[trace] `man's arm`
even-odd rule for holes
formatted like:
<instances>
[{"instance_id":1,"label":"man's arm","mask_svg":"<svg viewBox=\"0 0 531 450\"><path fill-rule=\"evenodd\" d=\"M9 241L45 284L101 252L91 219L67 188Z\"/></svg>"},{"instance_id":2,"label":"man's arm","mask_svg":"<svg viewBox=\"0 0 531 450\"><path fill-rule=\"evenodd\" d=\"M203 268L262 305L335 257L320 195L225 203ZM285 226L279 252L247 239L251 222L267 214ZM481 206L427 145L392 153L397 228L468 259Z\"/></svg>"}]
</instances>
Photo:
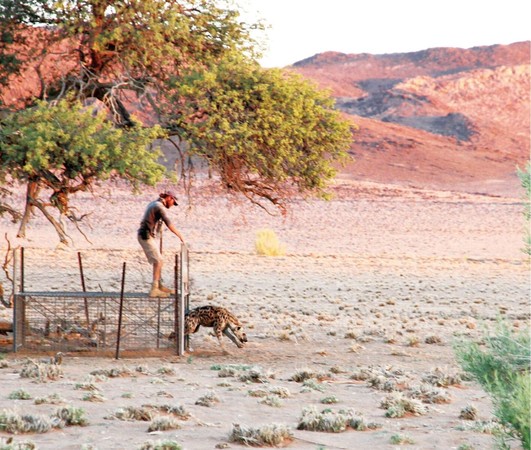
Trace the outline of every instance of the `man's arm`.
<instances>
[{"instance_id":1,"label":"man's arm","mask_svg":"<svg viewBox=\"0 0 531 450\"><path fill-rule=\"evenodd\" d=\"M168 226L169 230L173 232L181 241L184 245L184 239L178 229L171 223Z\"/></svg>"}]
</instances>

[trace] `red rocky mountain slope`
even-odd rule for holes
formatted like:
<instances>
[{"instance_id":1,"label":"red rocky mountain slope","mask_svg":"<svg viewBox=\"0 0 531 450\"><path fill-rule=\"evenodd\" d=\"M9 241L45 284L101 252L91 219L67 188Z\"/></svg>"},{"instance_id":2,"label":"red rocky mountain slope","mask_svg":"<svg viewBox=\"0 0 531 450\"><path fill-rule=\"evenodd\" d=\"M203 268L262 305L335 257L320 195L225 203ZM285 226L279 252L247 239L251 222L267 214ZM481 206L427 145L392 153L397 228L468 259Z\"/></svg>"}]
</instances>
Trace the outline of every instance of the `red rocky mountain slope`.
<instances>
[{"instance_id":1,"label":"red rocky mountain slope","mask_svg":"<svg viewBox=\"0 0 531 450\"><path fill-rule=\"evenodd\" d=\"M320 54L296 63L289 68L315 81L320 87L328 88L336 99L336 106L359 127L351 151L356 161L344 169L342 175L354 179L499 195L518 195L520 187L515 175L515 167L524 167L530 153L530 41L505 46L499 45L467 49L437 48L411 53L377 55L363 54L349 55L331 52Z\"/></svg>"}]
</instances>

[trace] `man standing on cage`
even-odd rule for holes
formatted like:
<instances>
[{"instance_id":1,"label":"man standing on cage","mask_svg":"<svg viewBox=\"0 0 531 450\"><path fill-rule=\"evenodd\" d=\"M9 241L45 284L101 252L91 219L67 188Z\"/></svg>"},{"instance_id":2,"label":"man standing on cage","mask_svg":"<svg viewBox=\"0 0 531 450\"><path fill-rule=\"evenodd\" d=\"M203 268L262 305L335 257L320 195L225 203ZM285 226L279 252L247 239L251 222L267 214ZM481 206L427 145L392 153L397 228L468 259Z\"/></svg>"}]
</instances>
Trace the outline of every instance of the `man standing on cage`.
<instances>
[{"instance_id":1,"label":"man standing on cage","mask_svg":"<svg viewBox=\"0 0 531 450\"><path fill-rule=\"evenodd\" d=\"M172 191L165 191L158 196L160 198L148 204L138 230L138 240L148 260L153 266L153 272L152 285L149 296L166 298L175 293L173 290L163 285L161 279L163 261L159 246L159 242L157 238L160 234L162 223L166 225L170 231L176 235L184 245L184 240L181 234L173 224L169 218L166 210L173 206L178 204L175 195Z\"/></svg>"}]
</instances>

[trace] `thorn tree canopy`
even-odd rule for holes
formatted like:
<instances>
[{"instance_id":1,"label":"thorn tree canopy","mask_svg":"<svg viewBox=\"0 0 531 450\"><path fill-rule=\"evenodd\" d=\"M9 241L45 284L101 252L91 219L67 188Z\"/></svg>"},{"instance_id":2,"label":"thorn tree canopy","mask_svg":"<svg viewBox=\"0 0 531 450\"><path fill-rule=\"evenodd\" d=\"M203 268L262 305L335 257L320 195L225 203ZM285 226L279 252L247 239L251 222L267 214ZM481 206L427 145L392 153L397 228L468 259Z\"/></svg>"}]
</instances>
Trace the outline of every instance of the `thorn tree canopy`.
<instances>
[{"instance_id":1,"label":"thorn tree canopy","mask_svg":"<svg viewBox=\"0 0 531 450\"><path fill-rule=\"evenodd\" d=\"M272 204L283 209L294 192L323 194L326 183L335 174L331 164L345 156L351 140L350 126L334 109L328 95L307 82L287 72L262 69L256 62L257 44L251 37L251 29L263 29L262 23L247 24L240 20L237 6L230 0L0 0L0 106L12 113L39 106L33 114L44 114L40 100L77 102L98 101L107 108L109 120L120 130L126 146L130 135L126 131L158 124L171 136L188 142L191 152L206 158L224 186L242 194L261 206ZM64 169L65 159L43 160L44 156L23 154L31 149L23 143L11 144L6 134L1 151L7 151L8 145L17 145L21 160L52 164L66 177L80 174ZM26 183L30 180L25 163L12 174ZM80 154L68 153L74 160L81 161L86 148L74 146ZM40 174L37 189L55 182ZM10 121L24 120L24 115L16 114ZM137 130L143 137L148 136L150 130ZM141 118L142 126L136 122L135 116ZM106 134L111 130L99 124ZM59 203L52 201L52 205L60 209ZM44 134L44 123L38 132ZM68 108L60 102L56 106Z\"/></svg>"},{"instance_id":2,"label":"thorn tree canopy","mask_svg":"<svg viewBox=\"0 0 531 450\"><path fill-rule=\"evenodd\" d=\"M150 144L163 133L160 127L144 128L139 126L126 129L115 128L106 118L106 114L63 99L54 105L41 101L34 107L12 114L0 121L0 183L16 180L27 184L27 200L18 235L25 238L25 228L35 207L54 225L62 243L68 244L64 225L49 213L48 208L53 207L76 224L80 218L75 216L69 205L69 197L76 192L90 190L95 181L116 177L128 180L135 187L144 184L153 185L162 178L165 168L156 162L160 153L149 150ZM41 194L49 196L44 199Z\"/></svg>"}]
</instances>

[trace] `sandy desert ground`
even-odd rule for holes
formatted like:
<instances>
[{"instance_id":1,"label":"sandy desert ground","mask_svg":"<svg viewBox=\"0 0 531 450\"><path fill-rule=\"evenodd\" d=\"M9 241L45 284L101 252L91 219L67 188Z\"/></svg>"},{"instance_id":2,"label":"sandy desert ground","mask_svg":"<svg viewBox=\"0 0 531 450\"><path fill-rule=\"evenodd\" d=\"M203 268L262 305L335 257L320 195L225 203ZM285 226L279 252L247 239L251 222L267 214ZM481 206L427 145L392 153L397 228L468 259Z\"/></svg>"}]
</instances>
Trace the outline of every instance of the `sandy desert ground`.
<instances>
[{"instance_id":1,"label":"sandy desert ground","mask_svg":"<svg viewBox=\"0 0 531 450\"><path fill-rule=\"evenodd\" d=\"M191 251L192 307L209 304L226 306L243 321L250 342L241 350L227 340L228 355L222 352L216 340L204 329L192 337L193 352L180 357L171 354L152 358L88 358L71 353L64 355L61 378L41 383L20 374L29 357L37 361L41 356L6 352L0 362L0 411L51 415L59 406L35 403L36 398L57 394L68 405L84 408L89 423L38 434L13 435L0 431L0 438L34 442L39 449L140 449L144 443L171 439L187 449L245 448L228 440L233 424L256 427L280 423L290 428L294 439L285 445L293 449L364 449L368 448L477 449L492 448L496 440L486 430L494 417L489 397L476 384L463 378L451 348L457 336L476 339L501 316L515 329L530 329L530 263L522 252L524 228L522 199L513 185L512 196L493 196L420 189L342 180L337 183L333 201L296 201L286 219L270 216L245 203L233 203L204 184L189 210L185 200L170 213L188 242ZM76 254L83 253L88 290L120 290L122 262L127 262L126 290L147 291L150 272L134 236L145 205L158 194L153 188L135 197L121 187L100 187L98 198L86 193L73 203L91 212L90 244L73 228L74 244L69 248L59 248L52 228L36 216L25 240L15 240L15 228L4 218L0 228L8 231L12 244L25 246L27 290L80 290ZM296 429L306 408L355 411L365 422L379 424L375 429L329 433ZM116 419L118 409L149 404L181 406L190 417L177 419L180 429L148 432L150 421ZM422 414L389 419L380 404L394 391L418 396ZM272 228L287 249L283 257L258 257L253 249L257 230ZM178 240L165 233L166 279L171 271L172 252ZM119 378L90 375L94 370L125 369ZM479 411L475 421L461 418L461 412L471 405ZM29 400L12 400L8 396L21 388L31 395ZM317 376L308 382L292 381L304 372ZM86 386L91 384L99 395L87 398ZM410 439L410 443L394 444L397 434ZM3 308L0 316L9 318L12 310ZM1 254L7 246L2 233ZM206 397L214 401L201 406Z\"/></svg>"}]
</instances>

